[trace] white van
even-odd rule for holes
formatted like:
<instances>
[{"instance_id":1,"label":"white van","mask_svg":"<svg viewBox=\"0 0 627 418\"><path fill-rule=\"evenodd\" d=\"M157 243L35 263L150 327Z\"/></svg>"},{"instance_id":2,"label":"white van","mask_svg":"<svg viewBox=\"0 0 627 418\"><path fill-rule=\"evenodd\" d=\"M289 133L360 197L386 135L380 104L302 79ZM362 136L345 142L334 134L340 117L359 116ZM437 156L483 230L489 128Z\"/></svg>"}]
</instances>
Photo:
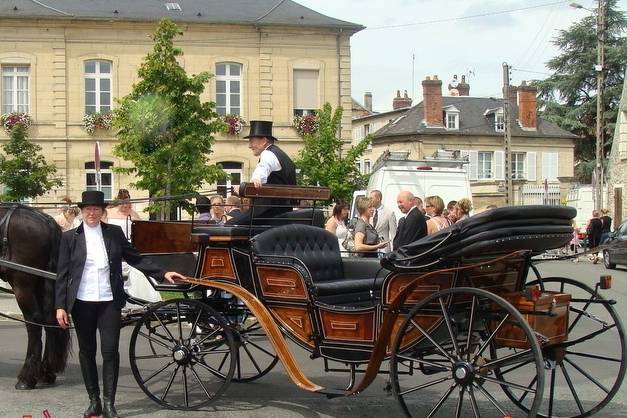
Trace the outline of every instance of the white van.
<instances>
[{"instance_id":1,"label":"white van","mask_svg":"<svg viewBox=\"0 0 627 418\"><path fill-rule=\"evenodd\" d=\"M449 201L464 198L472 199L468 174L466 169L468 162L467 158L460 157L458 152L449 151L443 154L441 149L438 156L421 160L409 160L409 151L387 151L375 162L366 191L356 191L353 196L352 215L356 216L354 203L357 196L367 194L374 189L382 192L384 206L395 211L397 219L403 216L397 206L397 196L400 191L408 191L423 199L428 196L436 195L441 197L446 205Z\"/></svg>"},{"instance_id":2,"label":"white van","mask_svg":"<svg viewBox=\"0 0 627 418\"><path fill-rule=\"evenodd\" d=\"M585 229L595 207L594 202L594 194L595 192L593 186L589 185L581 185L573 188L568 192L567 205L573 207L577 210L577 214L575 218L576 226L584 233ZM607 196L606 191L607 191L606 187L603 194Z\"/></svg>"}]
</instances>

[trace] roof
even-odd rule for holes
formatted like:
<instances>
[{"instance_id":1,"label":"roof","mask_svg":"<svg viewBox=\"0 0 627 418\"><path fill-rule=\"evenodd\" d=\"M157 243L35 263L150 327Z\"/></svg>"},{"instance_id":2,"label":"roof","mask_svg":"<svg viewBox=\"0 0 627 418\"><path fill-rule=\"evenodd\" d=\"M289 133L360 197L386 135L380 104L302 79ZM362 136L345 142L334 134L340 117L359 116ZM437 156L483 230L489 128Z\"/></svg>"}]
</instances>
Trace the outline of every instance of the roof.
<instances>
[{"instance_id":1,"label":"roof","mask_svg":"<svg viewBox=\"0 0 627 418\"><path fill-rule=\"evenodd\" d=\"M372 112L366 115L353 118L353 121L358 121L370 119L374 119L384 117L395 117L406 112L411 108L408 107L401 108L382 112Z\"/></svg>"},{"instance_id":2,"label":"roof","mask_svg":"<svg viewBox=\"0 0 627 418\"><path fill-rule=\"evenodd\" d=\"M0 18L44 18L55 19L123 21L157 21L166 16L176 22L199 23L219 23L267 26L272 25L284 25L304 27L325 27L360 31L364 26L326 16L290 0L115 0L3 0L0 4ZM181 10L167 10L165 3L177 3Z\"/></svg>"},{"instance_id":3,"label":"roof","mask_svg":"<svg viewBox=\"0 0 627 418\"><path fill-rule=\"evenodd\" d=\"M375 140L393 136L430 135L446 135L503 136L503 132L496 132L494 128L494 120L485 114L487 110L492 110L503 106L503 98L488 98L464 96L443 96L443 109L450 105L459 110L459 130L449 130L437 127L428 127L424 126L423 101L407 110L406 116L395 123L391 123L378 130L375 134ZM512 123L512 136L547 137L577 138L577 136L561 128L557 125L538 116L537 120L538 125L536 130L523 130L518 123ZM512 110L514 114L518 113L518 106L513 106Z\"/></svg>"}]
</instances>

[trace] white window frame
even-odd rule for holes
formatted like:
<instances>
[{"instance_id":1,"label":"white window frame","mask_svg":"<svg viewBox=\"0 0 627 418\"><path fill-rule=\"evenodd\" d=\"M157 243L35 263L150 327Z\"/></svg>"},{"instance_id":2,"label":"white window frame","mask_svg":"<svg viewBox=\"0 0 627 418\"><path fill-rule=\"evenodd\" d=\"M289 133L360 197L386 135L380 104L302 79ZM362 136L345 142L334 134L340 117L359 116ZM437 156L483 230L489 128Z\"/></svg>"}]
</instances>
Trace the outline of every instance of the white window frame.
<instances>
[{"instance_id":1,"label":"white window frame","mask_svg":"<svg viewBox=\"0 0 627 418\"><path fill-rule=\"evenodd\" d=\"M526 153L522 152L514 152L510 155L512 155L511 167L512 171L512 179L518 180L521 179L526 179L527 175L526 159L527 159Z\"/></svg>"},{"instance_id":2,"label":"white window frame","mask_svg":"<svg viewBox=\"0 0 627 418\"><path fill-rule=\"evenodd\" d=\"M367 160L364 160L363 170L363 174L370 174L371 172L371 162L368 158Z\"/></svg>"},{"instance_id":3,"label":"white window frame","mask_svg":"<svg viewBox=\"0 0 627 418\"><path fill-rule=\"evenodd\" d=\"M85 114L102 113L110 112L112 109L112 87L113 62L109 60L96 59L84 60L84 104ZM95 100L94 105L87 104L87 93L93 91L88 91L86 85L87 79L94 79L95 89L93 92L95 95ZM101 80L105 79L109 79L109 90L107 91L101 89ZM99 70L102 63L106 63L109 65L110 73L104 73ZM109 102L106 104L101 102L101 96L104 92L109 94ZM95 65L95 72L87 72L86 68L87 64L93 62ZM88 109L94 106L94 109Z\"/></svg>"},{"instance_id":4,"label":"white window frame","mask_svg":"<svg viewBox=\"0 0 627 418\"><path fill-rule=\"evenodd\" d=\"M449 112L445 112L445 129L448 130L458 130L459 128L459 112L455 112L447 111ZM449 118L452 118L452 125L450 122Z\"/></svg>"},{"instance_id":5,"label":"white window frame","mask_svg":"<svg viewBox=\"0 0 627 418\"><path fill-rule=\"evenodd\" d=\"M495 120L494 126L496 132L504 132L505 130L505 126L504 113L502 112L497 112L494 114Z\"/></svg>"},{"instance_id":6,"label":"white window frame","mask_svg":"<svg viewBox=\"0 0 627 418\"><path fill-rule=\"evenodd\" d=\"M235 161L226 161L218 163L220 164L233 166L232 168L223 168L223 170L226 174L226 179L218 179L217 184L218 188L221 187L225 187L226 191L224 197L229 197L231 194L231 187L235 185L239 185L244 180L243 175L243 164L239 162ZM232 177L233 174L239 174L240 182L233 182ZM235 168L233 167L239 164L239 168Z\"/></svg>"},{"instance_id":7,"label":"white window frame","mask_svg":"<svg viewBox=\"0 0 627 418\"><path fill-rule=\"evenodd\" d=\"M101 189L105 195L105 200L109 200L113 199L114 179L112 167L114 166L113 162L107 161L101 161L101 167L107 167L99 169ZM85 190L97 190L98 179L97 178L97 172L95 168L85 168ZM88 177L92 173L97 184L89 184ZM111 184L106 185L102 183L103 177L107 178L105 177L109 176ZM89 161L85 163L85 167L90 164L95 167L95 161Z\"/></svg>"},{"instance_id":8,"label":"white window frame","mask_svg":"<svg viewBox=\"0 0 627 418\"><path fill-rule=\"evenodd\" d=\"M216 111L221 115L242 115L243 98L242 85L243 85L242 80L243 64L236 62L219 62L215 64L216 96ZM237 106L231 104L231 96L236 94L239 98L239 105ZM239 91L235 93L231 92L231 82L237 82ZM225 86L225 92L218 92L218 82L224 82ZM218 105L218 95L225 95L224 105ZM218 75L218 66L222 65L225 66L225 74L221 75ZM231 74L231 66L235 66L239 68L239 75Z\"/></svg>"},{"instance_id":9,"label":"white window frame","mask_svg":"<svg viewBox=\"0 0 627 418\"><path fill-rule=\"evenodd\" d=\"M559 174L559 152L542 152L542 177L550 182L557 182Z\"/></svg>"},{"instance_id":10,"label":"white window frame","mask_svg":"<svg viewBox=\"0 0 627 418\"><path fill-rule=\"evenodd\" d=\"M495 178L494 165L494 151L478 151L477 156L477 180L491 180ZM489 163L487 163L485 157L489 155ZM485 174L487 168L489 171L488 175Z\"/></svg>"},{"instance_id":11,"label":"white window frame","mask_svg":"<svg viewBox=\"0 0 627 418\"><path fill-rule=\"evenodd\" d=\"M3 64L1 68L1 94L0 99L2 102L1 114L16 112L29 113L30 109L30 65L9 64L5 65ZM26 89L18 89L18 80L21 78L26 78ZM11 99L11 103L5 103L6 91L10 91ZM25 103L20 103L20 96L25 99ZM18 71L18 69L26 69L26 71ZM10 86L6 85L10 82ZM26 93L24 94L20 95L20 93Z\"/></svg>"}]
</instances>

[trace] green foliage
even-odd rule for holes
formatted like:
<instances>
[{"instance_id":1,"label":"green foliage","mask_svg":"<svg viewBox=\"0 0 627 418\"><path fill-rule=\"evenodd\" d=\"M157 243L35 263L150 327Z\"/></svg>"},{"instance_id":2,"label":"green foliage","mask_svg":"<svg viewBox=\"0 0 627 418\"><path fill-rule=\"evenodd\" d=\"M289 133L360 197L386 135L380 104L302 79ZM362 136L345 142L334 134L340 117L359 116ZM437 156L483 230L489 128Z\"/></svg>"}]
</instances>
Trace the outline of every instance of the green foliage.
<instances>
[{"instance_id":1,"label":"green foliage","mask_svg":"<svg viewBox=\"0 0 627 418\"><path fill-rule=\"evenodd\" d=\"M211 76L206 71L189 77L177 61L177 57L183 54L179 48L174 47L174 38L181 33L175 23L163 18L153 36L154 48L145 58L138 72L140 80L133 86L132 92L119 101L119 106L114 112L114 126L119 129L118 134L119 143L114 149L114 154L133 163L132 168L116 168L118 172L135 175L137 179L132 185L137 188L147 190L154 197L195 193L205 183L212 183L224 173L220 168L209 163L211 148L215 140L213 136L223 125L212 102L202 102L200 96ZM147 210L154 212L169 213L169 209L161 205L150 205Z\"/></svg>"},{"instance_id":2,"label":"green foliage","mask_svg":"<svg viewBox=\"0 0 627 418\"><path fill-rule=\"evenodd\" d=\"M338 136L343 110L340 106L333 111L330 103L326 103L318 113L319 121L319 129L313 134L304 134L304 147L299 154L299 158L295 163L300 170L298 182L302 185L317 185L329 187L331 191L331 198L335 200L343 200L350 201L354 188L363 187L365 180L356 166L356 162L366 149L371 140L370 136L365 138L357 144L345 150L342 149L342 141Z\"/></svg>"},{"instance_id":3,"label":"green foliage","mask_svg":"<svg viewBox=\"0 0 627 418\"><path fill-rule=\"evenodd\" d=\"M553 42L561 50L560 54L549 61L546 65L555 73L546 79L535 83L539 89L543 117L556 123L561 127L580 136L576 143L575 156L578 161L576 176L579 181L589 183L595 162L596 139L596 89L597 81L594 66L597 62L597 41L595 16L591 15L574 24L566 30L562 30ZM627 19L624 13L616 8L616 0L609 0L607 6L605 52L605 82L604 98L605 154L610 151L624 78L625 66L627 59Z\"/></svg>"},{"instance_id":4,"label":"green foliage","mask_svg":"<svg viewBox=\"0 0 627 418\"><path fill-rule=\"evenodd\" d=\"M56 176L56 167L52 164L48 164L40 153L42 147L27 141L27 127L21 124L16 124L10 129L10 141L2 146L6 155L0 156L0 183L4 185L6 190L0 197L3 201L18 201L42 195L52 188L62 185L62 181Z\"/></svg>"}]
</instances>

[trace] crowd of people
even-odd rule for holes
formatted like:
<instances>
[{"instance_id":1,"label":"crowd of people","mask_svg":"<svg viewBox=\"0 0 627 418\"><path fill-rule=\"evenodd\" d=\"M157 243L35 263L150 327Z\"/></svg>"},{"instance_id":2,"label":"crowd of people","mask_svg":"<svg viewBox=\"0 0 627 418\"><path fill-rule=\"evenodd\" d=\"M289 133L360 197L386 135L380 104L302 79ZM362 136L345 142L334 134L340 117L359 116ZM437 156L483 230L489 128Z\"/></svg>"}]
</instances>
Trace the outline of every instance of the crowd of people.
<instances>
[{"instance_id":1,"label":"crowd of people","mask_svg":"<svg viewBox=\"0 0 627 418\"><path fill-rule=\"evenodd\" d=\"M332 214L326 222L325 229L336 235L342 256L354 255L362 257L377 257L415 241L425 236L433 234L460 221L468 218L473 208L470 199L464 197L458 201L451 201L445 206L443 199L436 195L423 198L414 195L409 191L401 191L397 197L397 207L403 215L398 221L393 210L383 205L383 193L378 190L374 190L367 196L358 197L355 204L358 214L357 219L351 223L349 219L349 208L346 202L338 202L333 206Z\"/></svg>"}]
</instances>

